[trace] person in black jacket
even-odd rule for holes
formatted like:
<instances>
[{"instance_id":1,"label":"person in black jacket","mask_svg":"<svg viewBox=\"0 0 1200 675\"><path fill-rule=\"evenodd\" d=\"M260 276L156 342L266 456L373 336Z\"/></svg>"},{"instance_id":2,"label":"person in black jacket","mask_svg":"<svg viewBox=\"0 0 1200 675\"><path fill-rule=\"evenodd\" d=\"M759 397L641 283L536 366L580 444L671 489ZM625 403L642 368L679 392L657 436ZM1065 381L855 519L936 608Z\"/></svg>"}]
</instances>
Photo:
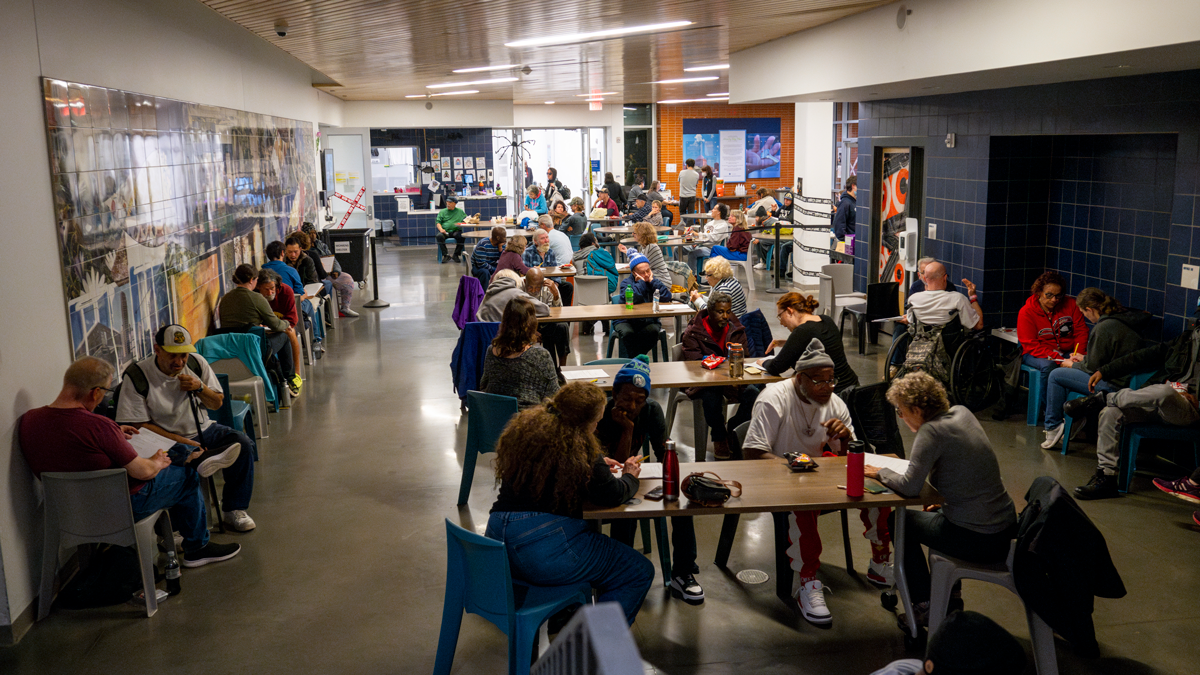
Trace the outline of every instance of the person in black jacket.
<instances>
[{"instance_id":1,"label":"person in black jacket","mask_svg":"<svg viewBox=\"0 0 1200 675\"><path fill-rule=\"evenodd\" d=\"M1200 409L1197 404L1197 388L1200 372L1196 362L1197 352L1200 347L1200 331L1195 327L1170 342L1142 349L1114 359L1093 372L1088 382L1090 395L1064 403L1064 412L1073 417L1084 417L1099 411L1099 425L1097 445L1098 468L1088 484L1075 489L1076 497L1083 499L1119 497L1117 478L1122 426L1127 423L1151 423L1175 426L1190 426L1200 421ZM1126 388L1110 393L1096 387L1103 381L1111 381L1137 373L1154 371L1147 383L1137 390Z\"/></svg>"},{"instance_id":2,"label":"person in black jacket","mask_svg":"<svg viewBox=\"0 0 1200 675\"><path fill-rule=\"evenodd\" d=\"M708 300L707 306L699 311L685 329L682 339L682 357L684 361L699 361L713 355L727 357L729 343L737 343L745 347L747 342L745 329L733 312L731 296L723 292L713 292ZM733 429L750 419L754 403L761 389L753 384L741 387L691 387L684 390L689 399L702 401L705 421L710 430L714 448L714 455L717 460L741 459L740 452L734 456L728 439ZM739 403L737 413L726 423L726 400ZM707 453L706 443L697 446L697 453Z\"/></svg>"},{"instance_id":3,"label":"person in black jacket","mask_svg":"<svg viewBox=\"0 0 1200 675\"><path fill-rule=\"evenodd\" d=\"M846 188L842 196L835 215L833 223L834 234L839 242L844 242L847 234L854 235L856 227L856 202L857 176L850 176L846 181Z\"/></svg>"}]
</instances>

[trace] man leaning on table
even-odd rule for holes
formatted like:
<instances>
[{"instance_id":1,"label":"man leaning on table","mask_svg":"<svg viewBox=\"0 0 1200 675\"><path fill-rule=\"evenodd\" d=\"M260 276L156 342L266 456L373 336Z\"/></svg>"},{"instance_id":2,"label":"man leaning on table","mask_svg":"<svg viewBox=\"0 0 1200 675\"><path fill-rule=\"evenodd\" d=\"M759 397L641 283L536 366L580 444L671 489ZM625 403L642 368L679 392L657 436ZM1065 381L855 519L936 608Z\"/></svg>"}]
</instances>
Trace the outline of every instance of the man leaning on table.
<instances>
[{"instance_id":1,"label":"man leaning on table","mask_svg":"<svg viewBox=\"0 0 1200 675\"><path fill-rule=\"evenodd\" d=\"M816 457L825 454L845 455L849 441L855 437L848 406L833 392L837 383L832 359L827 355L821 342L814 338L794 367L797 374L791 379L767 385L757 399L743 447L745 459L773 458L794 451ZM799 588L795 595L803 617L815 625L826 625L832 623L832 616L825 602L822 582L817 579L822 548L817 522L820 511L797 511L789 514L788 553L793 568L799 575ZM892 584L892 567L889 562L891 537L887 524L890 508L860 509L860 515L865 528L864 535L871 543L872 557L867 579L881 588Z\"/></svg>"},{"instance_id":2,"label":"man leaning on table","mask_svg":"<svg viewBox=\"0 0 1200 675\"><path fill-rule=\"evenodd\" d=\"M629 262L631 272L630 276L623 278L620 283L615 304L625 304L626 288L632 289L634 304L650 303L656 294L662 302L672 302L672 294L669 286L653 275L648 258L632 249ZM613 333L630 357L650 352L658 341L662 327L659 318L616 319L612 323Z\"/></svg>"}]
</instances>

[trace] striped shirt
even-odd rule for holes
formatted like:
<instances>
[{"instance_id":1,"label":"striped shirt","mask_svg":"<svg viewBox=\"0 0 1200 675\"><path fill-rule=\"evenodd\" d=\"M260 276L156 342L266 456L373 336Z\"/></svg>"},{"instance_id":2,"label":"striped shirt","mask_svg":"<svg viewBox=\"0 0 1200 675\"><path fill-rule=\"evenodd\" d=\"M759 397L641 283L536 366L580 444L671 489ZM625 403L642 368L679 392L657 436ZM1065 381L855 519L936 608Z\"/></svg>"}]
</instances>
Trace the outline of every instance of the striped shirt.
<instances>
[{"instance_id":1,"label":"striped shirt","mask_svg":"<svg viewBox=\"0 0 1200 675\"><path fill-rule=\"evenodd\" d=\"M501 252L497 247L492 244L490 240L485 239L478 245L475 248L472 255L472 269L475 271L486 271L489 277L495 270Z\"/></svg>"}]
</instances>

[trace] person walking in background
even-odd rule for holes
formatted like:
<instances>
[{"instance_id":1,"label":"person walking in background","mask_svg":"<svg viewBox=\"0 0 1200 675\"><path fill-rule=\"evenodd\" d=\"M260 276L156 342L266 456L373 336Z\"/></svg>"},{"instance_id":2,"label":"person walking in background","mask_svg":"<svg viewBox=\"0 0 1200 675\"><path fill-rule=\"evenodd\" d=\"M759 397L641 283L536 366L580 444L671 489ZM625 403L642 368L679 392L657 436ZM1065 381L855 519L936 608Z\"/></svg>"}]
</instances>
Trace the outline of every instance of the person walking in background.
<instances>
[{"instance_id":1,"label":"person walking in background","mask_svg":"<svg viewBox=\"0 0 1200 675\"><path fill-rule=\"evenodd\" d=\"M697 189L697 185L700 179L700 175L695 169L695 160L689 157L685 163L685 169L679 173L679 206L681 214L692 213L695 209Z\"/></svg>"}]
</instances>

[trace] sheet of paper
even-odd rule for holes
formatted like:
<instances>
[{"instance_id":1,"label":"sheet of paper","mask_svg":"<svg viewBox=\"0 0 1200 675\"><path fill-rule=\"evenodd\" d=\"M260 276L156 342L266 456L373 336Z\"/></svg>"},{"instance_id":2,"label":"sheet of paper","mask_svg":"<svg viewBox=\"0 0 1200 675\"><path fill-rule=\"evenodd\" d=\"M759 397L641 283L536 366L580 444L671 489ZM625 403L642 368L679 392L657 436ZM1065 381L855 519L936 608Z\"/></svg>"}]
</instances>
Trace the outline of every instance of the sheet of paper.
<instances>
[{"instance_id":1,"label":"sheet of paper","mask_svg":"<svg viewBox=\"0 0 1200 675\"><path fill-rule=\"evenodd\" d=\"M908 460L880 455L872 453L865 453L864 464L881 468L887 468L897 473L902 475L906 473L910 463Z\"/></svg>"},{"instance_id":2,"label":"sheet of paper","mask_svg":"<svg viewBox=\"0 0 1200 675\"><path fill-rule=\"evenodd\" d=\"M318 283L309 284L304 286L304 290L306 295L315 297L323 288L322 284L318 282Z\"/></svg>"},{"instance_id":3,"label":"sheet of paper","mask_svg":"<svg viewBox=\"0 0 1200 675\"><path fill-rule=\"evenodd\" d=\"M642 464L639 476L639 480L658 479L662 479L663 475L662 464L647 461ZM619 469L615 474L618 478L623 474L623 470Z\"/></svg>"},{"instance_id":4,"label":"sheet of paper","mask_svg":"<svg viewBox=\"0 0 1200 675\"><path fill-rule=\"evenodd\" d=\"M595 379L603 379L609 376L603 369L587 369L575 371L563 371L564 378L568 380Z\"/></svg>"},{"instance_id":5,"label":"sheet of paper","mask_svg":"<svg viewBox=\"0 0 1200 675\"><path fill-rule=\"evenodd\" d=\"M129 440L130 443L140 457L145 458L151 457L160 450L165 450L175 445L175 441L167 438L147 429L143 428Z\"/></svg>"}]
</instances>

